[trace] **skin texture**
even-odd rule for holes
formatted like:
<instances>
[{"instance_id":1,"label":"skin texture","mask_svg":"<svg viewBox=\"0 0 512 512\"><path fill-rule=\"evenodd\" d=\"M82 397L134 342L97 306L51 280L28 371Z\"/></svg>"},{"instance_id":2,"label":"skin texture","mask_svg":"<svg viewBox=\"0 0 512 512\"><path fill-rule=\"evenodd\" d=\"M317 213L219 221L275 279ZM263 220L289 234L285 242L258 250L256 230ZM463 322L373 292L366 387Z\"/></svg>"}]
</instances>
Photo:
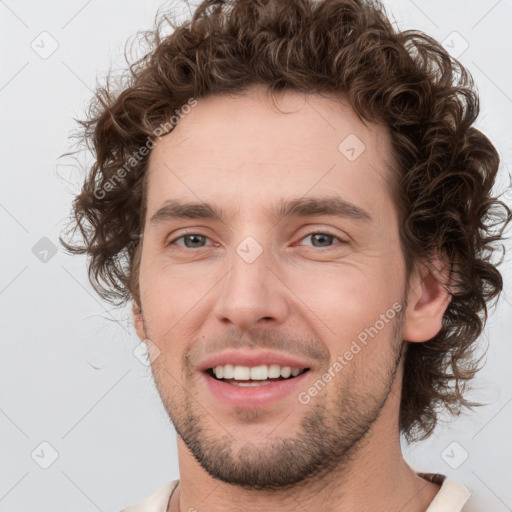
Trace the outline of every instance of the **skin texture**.
<instances>
[{"instance_id":1,"label":"skin texture","mask_svg":"<svg viewBox=\"0 0 512 512\"><path fill-rule=\"evenodd\" d=\"M400 451L398 419L403 354L408 342L424 342L438 333L450 297L440 284L444 273L434 276L420 263L406 283L405 266L399 244L397 215L391 195L393 161L388 131L382 126L362 123L347 104L328 97L286 91L275 107L262 87L253 87L241 95L203 97L172 133L162 138L151 153L148 179L146 224L143 237L140 276L141 312L134 301L134 324L141 340L149 340L161 351L151 364L156 386L178 433L180 484L169 505L169 510L262 510L353 511L357 510L424 511L440 487L419 478L405 462ZM265 348L304 359L310 368L298 389L306 392L356 340L358 335L392 309L395 303L404 308L379 331L307 405L299 401L295 392L261 407L234 408L220 402L205 385L198 369L207 356L231 347L247 351ZM328 215L276 219L268 210L284 199L337 196L369 212L371 221ZM151 222L151 217L170 199L211 203L225 209L226 219L180 219ZM337 147L350 135L356 135L366 149L352 162ZM251 236L263 252L249 264L235 250ZM200 236L186 239L177 237L192 233Z\"/></svg>"}]
</instances>

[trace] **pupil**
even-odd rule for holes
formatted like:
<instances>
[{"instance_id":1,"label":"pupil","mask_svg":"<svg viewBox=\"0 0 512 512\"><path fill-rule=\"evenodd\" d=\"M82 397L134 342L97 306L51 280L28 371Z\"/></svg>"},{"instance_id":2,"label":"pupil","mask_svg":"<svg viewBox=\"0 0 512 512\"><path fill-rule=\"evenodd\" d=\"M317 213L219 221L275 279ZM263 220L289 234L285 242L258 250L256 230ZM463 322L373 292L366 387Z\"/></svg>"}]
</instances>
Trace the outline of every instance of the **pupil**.
<instances>
[{"instance_id":1,"label":"pupil","mask_svg":"<svg viewBox=\"0 0 512 512\"><path fill-rule=\"evenodd\" d=\"M184 240L185 240L185 244L187 247L191 247L187 243L187 241L194 240L194 238L196 243L199 238L199 243L200 243L202 238L204 238L200 235L196 235L192 234L194 235L187 235ZM194 241L191 243L194 244ZM191 246L193 247L195 246L193 245Z\"/></svg>"},{"instance_id":2,"label":"pupil","mask_svg":"<svg viewBox=\"0 0 512 512\"><path fill-rule=\"evenodd\" d=\"M319 237L324 238L324 242L326 238L328 242L330 240L333 238L332 235L325 234L319 233L315 234L314 234L312 239L314 242L315 238L315 237ZM321 241L320 243L322 243Z\"/></svg>"}]
</instances>

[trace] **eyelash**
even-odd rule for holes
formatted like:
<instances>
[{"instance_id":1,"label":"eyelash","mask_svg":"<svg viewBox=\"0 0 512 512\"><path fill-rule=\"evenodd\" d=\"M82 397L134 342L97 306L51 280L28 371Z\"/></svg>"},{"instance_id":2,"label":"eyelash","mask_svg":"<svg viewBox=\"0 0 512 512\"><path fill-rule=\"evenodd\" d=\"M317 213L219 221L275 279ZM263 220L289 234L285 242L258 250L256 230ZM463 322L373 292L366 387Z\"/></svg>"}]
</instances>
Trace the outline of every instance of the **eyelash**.
<instances>
[{"instance_id":1,"label":"eyelash","mask_svg":"<svg viewBox=\"0 0 512 512\"><path fill-rule=\"evenodd\" d=\"M304 240L304 239L314 235L326 235L332 237L337 240L343 245L349 242L345 240L327 230L323 231L317 231L311 232L302 237L300 240ZM169 246L173 245L179 240L183 239L188 236L197 235L201 237L209 240L209 237L196 232L191 231L183 234L169 242ZM189 248L182 246L178 246L182 249L187 250L194 250L193 248ZM331 246L324 248L318 248L321 249L326 250L334 247L335 246ZM200 247L195 249L196 250L206 248L204 247ZM314 249L317 247L309 246Z\"/></svg>"}]
</instances>

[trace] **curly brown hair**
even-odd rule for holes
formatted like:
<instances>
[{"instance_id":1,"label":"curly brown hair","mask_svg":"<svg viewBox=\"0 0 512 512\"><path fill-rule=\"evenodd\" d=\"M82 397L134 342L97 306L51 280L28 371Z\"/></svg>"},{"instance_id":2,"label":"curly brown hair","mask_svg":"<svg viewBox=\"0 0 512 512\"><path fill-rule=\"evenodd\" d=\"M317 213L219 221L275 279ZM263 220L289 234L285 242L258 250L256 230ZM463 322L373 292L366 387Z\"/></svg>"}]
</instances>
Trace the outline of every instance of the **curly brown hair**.
<instances>
[{"instance_id":1,"label":"curly brown hair","mask_svg":"<svg viewBox=\"0 0 512 512\"><path fill-rule=\"evenodd\" d=\"M400 431L411 441L428 437L435 426L442 405L454 414L474 405L462 396L468 382L480 368L475 358L475 345L487 318L487 304L502 291L502 278L491 258L511 217L511 210L491 193L499 165L498 153L488 138L472 126L479 113L479 102L470 73L432 38L419 31L395 31L380 3L360 0L285 0L223 1L205 0L197 7L191 19L178 24L166 11L158 12L154 29L141 34L149 47L146 54L130 65L121 83L98 86L84 121L80 121L81 140L95 155L79 195L74 200L68 240L60 240L69 252L89 255L88 275L95 290L105 299L118 306L131 299L139 304L138 278L141 238L145 216L145 179L150 150L142 151L166 125L172 131L169 119L193 98L241 92L252 85L263 84L272 95L289 89L309 94L330 93L347 98L362 121L380 122L389 127L396 164L396 186L392 192L399 215L401 246L406 264L407 278L418 260L428 260L432 254L444 254L451 263L451 300L445 313L440 333L425 343L409 343L405 358L400 413ZM77 243L72 240L78 229L82 239ZM165 27L173 30L164 36Z\"/></svg>"}]
</instances>

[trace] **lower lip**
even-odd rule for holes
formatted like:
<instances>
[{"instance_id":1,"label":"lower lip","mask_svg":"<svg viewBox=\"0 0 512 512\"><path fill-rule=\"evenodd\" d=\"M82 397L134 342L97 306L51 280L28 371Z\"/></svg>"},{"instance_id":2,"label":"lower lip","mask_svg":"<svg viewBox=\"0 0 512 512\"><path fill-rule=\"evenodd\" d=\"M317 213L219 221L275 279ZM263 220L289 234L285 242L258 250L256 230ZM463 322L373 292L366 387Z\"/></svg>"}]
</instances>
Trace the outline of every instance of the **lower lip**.
<instances>
[{"instance_id":1,"label":"lower lip","mask_svg":"<svg viewBox=\"0 0 512 512\"><path fill-rule=\"evenodd\" d=\"M309 372L308 370L298 376L290 379L275 381L268 384L253 386L239 386L218 380L206 373L202 373L202 377L211 393L221 402L230 406L248 409L268 405L279 400L284 398L300 387Z\"/></svg>"}]
</instances>

